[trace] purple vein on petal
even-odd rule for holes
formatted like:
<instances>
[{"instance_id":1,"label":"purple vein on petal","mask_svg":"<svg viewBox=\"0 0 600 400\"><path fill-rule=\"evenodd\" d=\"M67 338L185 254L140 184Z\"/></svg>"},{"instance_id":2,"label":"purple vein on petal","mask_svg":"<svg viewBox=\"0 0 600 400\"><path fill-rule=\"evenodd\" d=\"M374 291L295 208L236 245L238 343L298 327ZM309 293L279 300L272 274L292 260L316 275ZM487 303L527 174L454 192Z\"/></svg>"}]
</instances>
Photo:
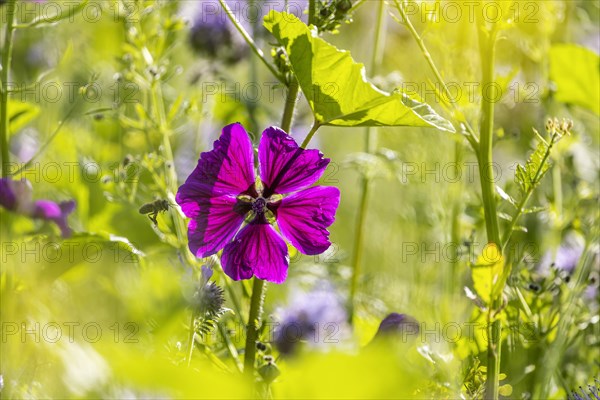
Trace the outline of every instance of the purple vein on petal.
<instances>
[{"instance_id":1,"label":"purple vein on petal","mask_svg":"<svg viewBox=\"0 0 600 400\"><path fill-rule=\"evenodd\" d=\"M322 253L328 249L330 245L328 227L335 221L335 213L340 201L340 190L335 187L328 187L316 186L293 194L283 199L274 209L277 219L278 225L283 236L303 254L313 255Z\"/></svg>"},{"instance_id":2,"label":"purple vein on petal","mask_svg":"<svg viewBox=\"0 0 600 400\"><path fill-rule=\"evenodd\" d=\"M221 260L225 273L234 280L249 279L254 275L258 278L275 283L282 283L286 280L289 261L287 246L275 229L263 218L256 219L241 230L232 242L225 247Z\"/></svg>"},{"instance_id":3,"label":"purple vein on petal","mask_svg":"<svg viewBox=\"0 0 600 400\"><path fill-rule=\"evenodd\" d=\"M264 131L259 144L260 175L265 187L265 198L274 193L282 194L299 190L312 185L321 177L330 161L317 149L306 150L299 147L292 137L282 130L275 127L270 127Z\"/></svg>"}]
</instances>

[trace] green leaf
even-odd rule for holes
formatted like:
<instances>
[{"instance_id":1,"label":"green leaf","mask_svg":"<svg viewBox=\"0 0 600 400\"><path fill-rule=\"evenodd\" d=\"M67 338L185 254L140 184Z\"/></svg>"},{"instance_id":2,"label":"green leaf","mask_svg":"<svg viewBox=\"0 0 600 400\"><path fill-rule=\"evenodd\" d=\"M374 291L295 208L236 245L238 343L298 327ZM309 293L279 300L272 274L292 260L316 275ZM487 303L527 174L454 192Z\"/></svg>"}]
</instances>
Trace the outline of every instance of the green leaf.
<instances>
[{"instance_id":1,"label":"green leaf","mask_svg":"<svg viewBox=\"0 0 600 400\"><path fill-rule=\"evenodd\" d=\"M539 182L548 170L550 166L547 155L549 151L548 145L544 142L539 142L535 150L531 155L524 166L518 164L516 170L516 179L523 193L526 193L533 189Z\"/></svg>"},{"instance_id":2,"label":"green leaf","mask_svg":"<svg viewBox=\"0 0 600 400\"><path fill-rule=\"evenodd\" d=\"M441 117L428 105L397 91L390 93L381 90L366 80L364 65L354 62L349 52L338 49L318 36L316 30L310 28L296 17L290 14L271 11L265 18L264 25L286 50L294 73L318 123L322 125L343 126L400 126L433 127L454 133L454 128L448 121Z\"/></svg>"},{"instance_id":3,"label":"green leaf","mask_svg":"<svg viewBox=\"0 0 600 400\"><path fill-rule=\"evenodd\" d=\"M508 397L512 395L513 391L513 389L511 385L507 384L505 385L503 385L498 388L498 392L501 396Z\"/></svg>"},{"instance_id":4,"label":"green leaf","mask_svg":"<svg viewBox=\"0 0 600 400\"><path fill-rule=\"evenodd\" d=\"M499 186L496 185L496 189L498 194L499 194L502 199L507 201L514 206L516 206L517 202L509 195Z\"/></svg>"},{"instance_id":5,"label":"green leaf","mask_svg":"<svg viewBox=\"0 0 600 400\"><path fill-rule=\"evenodd\" d=\"M475 290L479 296L486 304L490 304L493 299L500 293L504 285L506 274L504 274L504 258L495 244L492 243L485 246L475 265L472 266L472 278Z\"/></svg>"},{"instance_id":6,"label":"green leaf","mask_svg":"<svg viewBox=\"0 0 600 400\"><path fill-rule=\"evenodd\" d=\"M9 100L8 108L9 112L9 130L12 134L16 133L34 119L40 112L40 107L34 104L30 103Z\"/></svg>"},{"instance_id":7,"label":"green leaf","mask_svg":"<svg viewBox=\"0 0 600 400\"><path fill-rule=\"evenodd\" d=\"M59 7L48 7L51 11L43 14L35 18L30 22L16 25L16 28L30 28L34 27L39 28L55 25L61 21L69 19L70 20L78 13L82 10L84 10L89 0L84 0L78 4L73 7L68 7L67 12L65 12Z\"/></svg>"},{"instance_id":8,"label":"green leaf","mask_svg":"<svg viewBox=\"0 0 600 400\"><path fill-rule=\"evenodd\" d=\"M558 101L565 103L578 105L586 108L600 115L600 57L592 51L580 46L569 44L556 44L550 48L550 79L555 82L557 87L555 96Z\"/></svg>"}]
</instances>

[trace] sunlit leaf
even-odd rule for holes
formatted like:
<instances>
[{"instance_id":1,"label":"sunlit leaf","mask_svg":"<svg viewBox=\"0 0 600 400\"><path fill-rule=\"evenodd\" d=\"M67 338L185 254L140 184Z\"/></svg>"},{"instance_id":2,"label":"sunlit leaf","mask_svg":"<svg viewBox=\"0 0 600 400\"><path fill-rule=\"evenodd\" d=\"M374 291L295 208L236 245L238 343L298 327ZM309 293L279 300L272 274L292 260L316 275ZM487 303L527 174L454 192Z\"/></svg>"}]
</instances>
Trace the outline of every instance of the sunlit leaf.
<instances>
[{"instance_id":1,"label":"sunlit leaf","mask_svg":"<svg viewBox=\"0 0 600 400\"><path fill-rule=\"evenodd\" d=\"M555 82L557 87L555 96L557 100L565 103L578 105L586 108L600 115L600 92L598 89L600 86L600 57L592 51L582 47L572 44L555 44L550 50L550 79Z\"/></svg>"},{"instance_id":2,"label":"sunlit leaf","mask_svg":"<svg viewBox=\"0 0 600 400\"><path fill-rule=\"evenodd\" d=\"M40 112L40 107L35 104L23 102L9 100L9 131L13 134L17 132L25 126L35 118Z\"/></svg>"},{"instance_id":3,"label":"sunlit leaf","mask_svg":"<svg viewBox=\"0 0 600 400\"><path fill-rule=\"evenodd\" d=\"M527 193L535 187L550 167L550 164L548 160L547 153L549 151L548 146L545 142L539 142L535 150L531 155L524 166L519 164L516 169L516 179L523 193Z\"/></svg>"},{"instance_id":4,"label":"sunlit leaf","mask_svg":"<svg viewBox=\"0 0 600 400\"><path fill-rule=\"evenodd\" d=\"M502 281L504 264L504 258L501 254L499 248L492 243L485 246L475 265L472 268L472 277L475 290L481 299L488 304L496 297L498 293L504 285Z\"/></svg>"},{"instance_id":5,"label":"sunlit leaf","mask_svg":"<svg viewBox=\"0 0 600 400\"><path fill-rule=\"evenodd\" d=\"M323 125L346 126L401 126L434 127L442 130L454 132L454 128L448 121L441 117L428 105L397 91L390 93L380 90L367 81L364 66L354 61L349 52L338 49L318 36L316 31L312 30L298 18L290 14L271 11L265 19L265 26L286 49L293 70L318 122Z\"/></svg>"}]
</instances>

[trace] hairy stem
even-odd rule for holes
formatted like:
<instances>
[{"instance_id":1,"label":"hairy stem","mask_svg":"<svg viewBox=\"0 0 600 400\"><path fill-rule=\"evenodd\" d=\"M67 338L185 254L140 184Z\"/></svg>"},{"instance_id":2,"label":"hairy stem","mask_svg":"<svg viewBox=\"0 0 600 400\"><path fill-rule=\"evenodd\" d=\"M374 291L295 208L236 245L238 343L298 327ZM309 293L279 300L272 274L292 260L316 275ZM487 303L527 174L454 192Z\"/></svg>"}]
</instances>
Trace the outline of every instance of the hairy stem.
<instances>
[{"instance_id":1,"label":"hairy stem","mask_svg":"<svg viewBox=\"0 0 600 400\"><path fill-rule=\"evenodd\" d=\"M8 143L9 126L8 109L8 83L9 73L11 66L14 27L16 3L15 0L9 0L5 6L7 22L6 26L2 56L2 68L0 78L1 89L0 94L0 143L2 162L2 177L8 177L10 165Z\"/></svg>"},{"instance_id":2,"label":"hairy stem","mask_svg":"<svg viewBox=\"0 0 600 400\"><path fill-rule=\"evenodd\" d=\"M266 282L260 279L255 277L254 280L249 314L246 335L244 363L244 371L248 376L253 377L255 365L256 347L256 342L258 338L258 332L261 322L262 311L265 294Z\"/></svg>"},{"instance_id":3,"label":"hairy stem","mask_svg":"<svg viewBox=\"0 0 600 400\"><path fill-rule=\"evenodd\" d=\"M289 85L281 125L281 129L282 129L289 134L291 129L294 111L298 96L299 90L299 85L297 80L294 76Z\"/></svg>"},{"instance_id":4,"label":"hairy stem","mask_svg":"<svg viewBox=\"0 0 600 400\"><path fill-rule=\"evenodd\" d=\"M355 245L352 261L352 276L350 286L350 292L348 301L349 317L349 321L352 322L355 314L355 299L358 288L359 279L361 274L361 263L364 251L364 234L368 210L368 204L370 188L370 181L368 176L363 176L362 178L357 218L354 241ZM375 38L370 68L373 75L377 73L377 70L381 63L384 49L385 39L385 2L381 1L379 5L378 13L375 31ZM376 132L368 126L365 130L365 152L372 153L376 145Z\"/></svg>"},{"instance_id":5,"label":"hairy stem","mask_svg":"<svg viewBox=\"0 0 600 400\"><path fill-rule=\"evenodd\" d=\"M320 126L320 124L315 120L311 129L305 138L301 145L302 148L306 148L310 142L312 138L319 128Z\"/></svg>"},{"instance_id":6,"label":"hairy stem","mask_svg":"<svg viewBox=\"0 0 600 400\"><path fill-rule=\"evenodd\" d=\"M486 229L488 243L494 243L501 249L502 243L500 237L496 206L496 193L494 179L492 146L493 138L494 114L494 103L493 96L484 91L482 95L479 157L478 159ZM488 337L487 360L487 376L485 392L486 399L498 399L499 381L501 354L501 320L494 315L501 306L501 295L496 298L491 300L491 306L488 311ZM482 23L479 34L482 69L482 88L493 87L494 79L495 50L496 32L495 27L485 31Z\"/></svg>"},{"instance_id":7,"label":"hairy stem","mask_svg":"<svg viewBox=\"0 0 600 400\"><path fill-rule=\"evenodd\" d=\"M317 0L309 0L308 13L308 25L314 25L316 21L317 4Z\"/></svg>"},{"instance_id":8,"label":"hairy stem","mask_svg":"<svg viewBox=\"0 0 600 400\"><path fill-rule=\"evenodd\" d=\"M266 286L266 282L255 277L254 279L251 300L246 333L246 337L244 363L244 371L247 376L253 377L255 368L256 342L258 338L258 330L261 324L262 306L264 301ZM281 125L281 129L289 133L292 125L294 111L298 96L299 86L295 77L289 86L284 108Z\"/></svg>"}]
</instances>

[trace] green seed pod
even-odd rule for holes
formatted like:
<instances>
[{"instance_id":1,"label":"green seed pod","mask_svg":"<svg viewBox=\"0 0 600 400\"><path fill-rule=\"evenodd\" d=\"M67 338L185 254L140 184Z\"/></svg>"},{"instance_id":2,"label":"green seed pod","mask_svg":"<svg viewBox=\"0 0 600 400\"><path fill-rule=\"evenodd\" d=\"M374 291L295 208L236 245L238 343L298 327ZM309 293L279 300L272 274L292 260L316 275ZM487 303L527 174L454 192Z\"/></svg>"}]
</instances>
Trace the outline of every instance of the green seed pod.
<instances>
[{"instance_id":1,"label":"green seed pod","mask_svg":"<svg viewBox=\"0 0 600 400\"><path fill-rule=\"evenodd\" d=\"M266 363L258 369L259 376L260 375L265 383L270 384L278 377L281 373L275 363L271 362Z\"/></svg>"}]
</instances>

